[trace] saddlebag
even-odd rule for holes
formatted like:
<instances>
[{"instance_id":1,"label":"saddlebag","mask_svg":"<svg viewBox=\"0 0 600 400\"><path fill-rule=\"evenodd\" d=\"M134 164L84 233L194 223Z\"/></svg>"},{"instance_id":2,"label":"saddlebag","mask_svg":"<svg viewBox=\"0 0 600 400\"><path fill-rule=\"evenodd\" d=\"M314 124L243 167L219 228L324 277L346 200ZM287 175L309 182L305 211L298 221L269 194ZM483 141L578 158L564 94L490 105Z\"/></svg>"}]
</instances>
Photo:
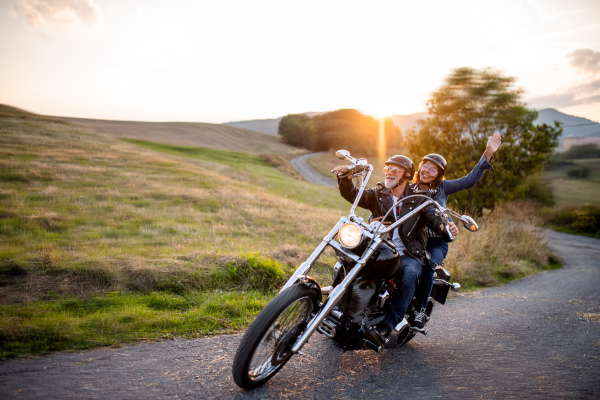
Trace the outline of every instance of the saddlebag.
<instances>
[{"instance_id":1,"label":"saddlebag","mask_svg":"<svg viewBox=\"0 0 600 400\"><path fill-rule=\"evenodd\" d=\"M438 282L434 281L434 282L430 296L436 301L444 305L450 288L447 284L440 282Z\"/></svg>"}]
</instances>

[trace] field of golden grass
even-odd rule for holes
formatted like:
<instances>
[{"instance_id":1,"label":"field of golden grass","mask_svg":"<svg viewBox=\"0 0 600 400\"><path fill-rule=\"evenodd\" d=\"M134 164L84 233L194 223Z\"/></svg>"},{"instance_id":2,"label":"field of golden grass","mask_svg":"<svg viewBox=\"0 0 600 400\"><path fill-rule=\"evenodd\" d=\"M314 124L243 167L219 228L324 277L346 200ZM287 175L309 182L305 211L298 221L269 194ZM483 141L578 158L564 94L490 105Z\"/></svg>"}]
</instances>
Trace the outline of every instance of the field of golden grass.
<instances>
[{"instance_id":1,"label":"field of golden grass","mask_svg":"<svg viewBox=\"0 0 600 400\"><path fill-rule=\"evenodd\" d=\"M334 188L319 187L288 174L290 152L265 154L146 141L118 139L116 134L101 134L59 118L40 116L0 104L0 344L0 358L58 350L117 344L134 340L177 336L194 337L244 329L300 262L304 261L342 214L350 208ZM482 231L473 235L463 232L452 245L448 264L454 276L468 287L492 285L546 268L553 259L536 232L492 213L480 222ZM326 283L336 256L327 252L311 274ZM327 162L340 163L332 154Z\"/></svg>"},{"instance_id":2,"label":"field of golden grass","mask_svg":"<svg viewBox=\"0 0 600 400\"><path fill-rule=\"evenodd\" d=\"M212 149L195 158L153 150L108 136L91 133L59 120L41 121L31 114L5 111L0 124L1 222L0 262L16 271L11 279L19 284L0 287L0 301L27 301L42 297L48 292L61 293L122 289L144 271L192 271L196 268L214 267L218 258L225 259L255 252L274 257L286 264L293 264L312 250L340 214L343 200L331 195L332 189L321 188L279 172L257 155ZM89 276L102 275L108 283L84 283L55 278L73 274L72 269L85 270Z\"/></svg>"},{"instance_id":3,"label":"field of golden grass","mask_svg":"<svg viewBox=\"0 0 600 400\"><path fill-rule=\"evenodd\" d=\"M246 152L259 154L263 153L284 154L298 152L298 149L281 142L278 136L226 125L205 123L116 121L73 118L61 118L77 126L101 134L123 139L138 139L153 142L196 147L203 147Z\"/></svg>"}]
</instances>

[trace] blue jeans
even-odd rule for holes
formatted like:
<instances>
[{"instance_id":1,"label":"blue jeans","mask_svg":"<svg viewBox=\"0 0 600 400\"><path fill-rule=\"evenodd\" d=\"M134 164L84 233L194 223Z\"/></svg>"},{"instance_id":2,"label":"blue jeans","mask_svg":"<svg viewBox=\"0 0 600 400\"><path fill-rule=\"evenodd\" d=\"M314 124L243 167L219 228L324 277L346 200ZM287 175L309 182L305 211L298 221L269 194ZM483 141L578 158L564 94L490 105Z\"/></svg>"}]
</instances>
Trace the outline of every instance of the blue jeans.
<instances>
[{"instance_id":1,"label":"blue jeans","mask_svg":"<svg viewBox=\"0 0 600 400\"><path fill-rule=\"evenodd\" d=\"M433 269L428 267L423 267L423 272L419 281L415 296L417 301L415 309L419 310L425 308L433 286ZM438 265L444 261L448 251L448 243L440 238L429 238L428 241L427 249L431 254L431 261Z\"/></svg>"},{"instance_id":2,"label":"blue jeans","mask_svg":"<svg viewBox=\"0 0 600 400\"><path fill-rule=\"evenodd\" d=\"M424 268L419 261L409 256L402 256L401 261L401 266L395 274L394 277L398 284L395 292L391 300L390 309L382 322L392 329L403 319L408 307L412 301L419 278Z\"/></svg>"}]
</instances>

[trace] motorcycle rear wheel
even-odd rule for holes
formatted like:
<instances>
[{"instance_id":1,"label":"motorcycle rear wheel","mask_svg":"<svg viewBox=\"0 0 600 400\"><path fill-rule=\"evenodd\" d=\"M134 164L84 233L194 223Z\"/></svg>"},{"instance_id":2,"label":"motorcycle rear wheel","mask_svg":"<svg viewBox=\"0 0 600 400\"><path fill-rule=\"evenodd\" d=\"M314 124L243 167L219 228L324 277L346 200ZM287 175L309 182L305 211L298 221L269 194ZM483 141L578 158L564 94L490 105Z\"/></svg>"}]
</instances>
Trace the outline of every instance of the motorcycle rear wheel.
<instances>
[{"instance_id":1,"label":"motorcycle rear wheel","mask_svg":"<svg viewBox=\"0 0 600 400\"><path fill-rule=\"evenodd\" d=\"M301 284L295 284L279 294L263 309L249 328L239 345L235 355L232 369L233 379L238 386L245 389L251 389L262 385L277 373L287 362L292 357L291 347L299 336L305 329L318 300L319 291Z\"/></svg>"}]
</instances>

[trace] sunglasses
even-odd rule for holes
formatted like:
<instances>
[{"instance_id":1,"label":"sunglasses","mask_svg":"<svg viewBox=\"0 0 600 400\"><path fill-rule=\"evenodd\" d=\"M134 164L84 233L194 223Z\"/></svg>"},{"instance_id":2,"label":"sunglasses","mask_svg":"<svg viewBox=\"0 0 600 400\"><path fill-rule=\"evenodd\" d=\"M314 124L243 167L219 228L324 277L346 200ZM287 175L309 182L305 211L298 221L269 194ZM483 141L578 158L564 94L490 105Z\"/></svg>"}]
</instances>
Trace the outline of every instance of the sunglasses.
<instances>
[{"instance_id":1,"label":"sunglasses","mask_svg":"<svg viewBox=\"0 0 600 400\"><path fill-rule=\"evenodd\" d=\"M395 167L385 166L383 169L384 173L387 174L390 172L394 174L401 172L401 170L399 167L393 166Z\"/></svg>"},{"instance_id":2,"label":"sunglasses","mask_svg":"<svg viewBox=\"0 0 600 400\"><path fill-rule=\"evenodd\" d=\"M436 167L427 165L422 165L421 168L422 171L426 171L430 173L429 174L433 176L438 174L438 171Z\"/></svg>"}]
</instances>

